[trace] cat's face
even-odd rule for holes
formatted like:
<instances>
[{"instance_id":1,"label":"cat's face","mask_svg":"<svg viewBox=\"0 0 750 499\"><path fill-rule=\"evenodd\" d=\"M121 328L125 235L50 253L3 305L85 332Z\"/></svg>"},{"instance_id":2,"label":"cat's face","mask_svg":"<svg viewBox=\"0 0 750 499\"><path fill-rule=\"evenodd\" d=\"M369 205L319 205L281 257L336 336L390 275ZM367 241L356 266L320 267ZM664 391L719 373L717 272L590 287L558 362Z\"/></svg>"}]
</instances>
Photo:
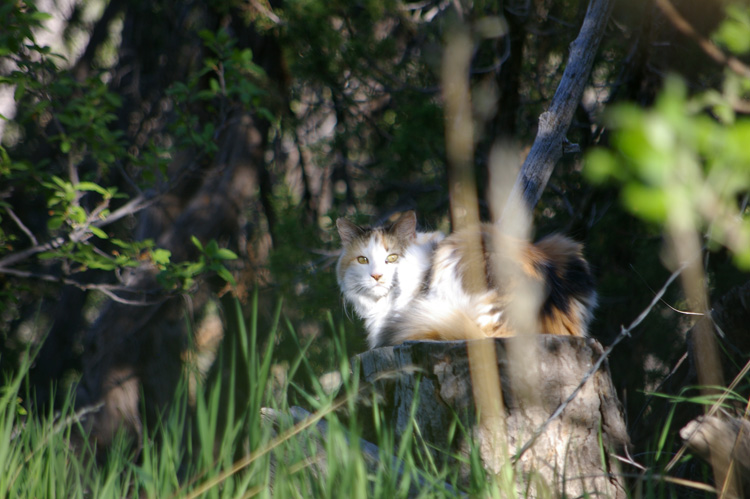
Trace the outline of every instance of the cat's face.
<instances>
[{"instance_id":1,"label":"cat's face","mask_svg":"<svg viewBox=\"0 0 750 499\"><path fill-rule=\"evenodd\" d=\"M340 286L346 297L363 296L376 300L385 296L392 291L397 282L397 271L405 249L414 241L416 219L413 212L407 212L392 226L369 229L359 227L344 219L337 220L337 227L343 243L343 251L337 266L337 277Z\"/></svg>"}]
</instances>

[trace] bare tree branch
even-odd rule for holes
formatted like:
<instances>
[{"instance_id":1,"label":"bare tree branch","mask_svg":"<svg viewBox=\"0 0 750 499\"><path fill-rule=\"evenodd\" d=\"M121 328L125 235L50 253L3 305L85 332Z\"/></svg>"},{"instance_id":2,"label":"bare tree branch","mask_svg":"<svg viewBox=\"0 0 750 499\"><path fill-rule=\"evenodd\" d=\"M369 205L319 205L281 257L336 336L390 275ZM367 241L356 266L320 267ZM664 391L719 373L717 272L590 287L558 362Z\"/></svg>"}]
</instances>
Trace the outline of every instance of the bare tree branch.
<instances>
[{"instance_id":1,"label":"bare tree branch","mask_svg":"<svg viewBox=\"0 0 750 499\"><path fill-rule=\"evenodd\" d=\"M33 245L38 245L38 241L34 235L28 227L23 223L10 206L6 206L5 210L16 224L27 236L30 240Z\"/></svg>"},{"instance_id":2,"label":"bare tree branch","mask_svg":"<svg viewBox=\"0 0 750 499\"><path fill-rule=\"evenodd\" d=\"M549 109L540 116L537 136L517 178L505 208L503 218L516 210L515 200L524 199L527 209L532 209L538 201L546 185L557 162L562 157L564 140L576 109L581 99L593 65L597 50L604 33L614 2L613 0L591 0L578 36L571 45L570 55L560 83L551 102Z\"/></svg>"},{"instance_id":3,"label":"bare tree branch","mask_svg":"<svg viewBox=\"0 0 750 499\"><path fill-rule=\"evenodd\" d=\"M166 298L162 296L155 300L133 300L121 297L115 293L117 291L141 295L163 293L163 289L159 288L149 289L135 289L129 286L119 285L99 284L82 282L72 279L51 274L40 273L10 268L0 268L0 273L11 275L22 278L33 279L40 281L53 282L73 286L85 291L90 290L95 290L101 292L114 301L122 304L136 306L148 306L158 304L164 301Z\"/></svg>"}]
</instances>

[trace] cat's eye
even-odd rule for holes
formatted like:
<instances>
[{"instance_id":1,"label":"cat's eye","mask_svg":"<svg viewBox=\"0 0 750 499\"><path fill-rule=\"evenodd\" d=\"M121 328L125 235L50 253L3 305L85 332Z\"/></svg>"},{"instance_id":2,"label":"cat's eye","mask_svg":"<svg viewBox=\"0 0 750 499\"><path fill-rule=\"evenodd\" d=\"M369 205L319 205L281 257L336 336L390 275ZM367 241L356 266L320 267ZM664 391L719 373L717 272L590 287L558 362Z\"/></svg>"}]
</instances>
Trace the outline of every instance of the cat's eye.
<instances>
[{"instance_id":1,"label":"cat's eye","mask_svg":"<svg viewBox=\"0 0 750 499\"><path fill-rule=\"evenodd\" d=\"M367 257L363 256L358 256L357 258L357 262L361 264L367 264L368 262L368 261Z\"/></svg>"},{"instance_id":2,"label":"cat's eye","mask_svg":"<svg viewBox=\"0 0 750 499\"><path fill-rule=\"evenodd\" d=\"M386 258L386 262L391 263L393 263L397 261L399 257L399 255L395 254L391 254Z\"/></svg>"}]
</instances>

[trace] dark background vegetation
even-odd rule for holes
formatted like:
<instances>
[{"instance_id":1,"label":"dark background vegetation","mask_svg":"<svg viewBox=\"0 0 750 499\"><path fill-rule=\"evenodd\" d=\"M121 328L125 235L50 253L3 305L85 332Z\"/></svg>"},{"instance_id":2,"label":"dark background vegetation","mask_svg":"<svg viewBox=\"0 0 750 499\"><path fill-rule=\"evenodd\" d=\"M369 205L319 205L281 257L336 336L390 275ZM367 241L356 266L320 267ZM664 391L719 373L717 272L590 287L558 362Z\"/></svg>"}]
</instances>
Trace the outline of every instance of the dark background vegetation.
<instances>
[{"instance_id":1,"label":"dark background vegetation","mask_svg":"<svg viewBox=\"0 0 750 499\"><path fill-rule=\"evenodd\" d=\"M333 222L342 215L373 224L405 209L416 209L423 228L450 230L440 73L441 53L451 28L461 23L476 33L471 77L477 126L475 165L482 213L487 217L488 154L497 139L512 140L525 154L534 138L538 119L554 93L589 2L581 0L529 0L441 2L277 0L234 1L112 0L102 3L100 16L87 15L87 3L76 4L65 20L63 39L69 47L86 40L68 61L21 45L31 7L28 2L11 2L3 7L0 28L6 74L19 67L16 116L5 128L0 210L0 355L2 371L13 372L29 347L39 349L29 382L29 411L37 413L74 385L80 407L93 403L111 391L118 375L137 380L146 416L166 406L191 348L211 350L222 333L206 319L221 313L237 295L248 311L257 292L261 339L281 302L282 322L297 333L275 337L279 367L298 353L300 345L312 341L307 357L320 373L339 367L331 352L335 334L343 329L348 354L366 349L361 325L345 315L333 272L338 246ZM669 275L662 261L662 236L659 228L633 217L619 205L615 187L593 187L582 177L582 153L565 154L534 212L535 235L564 232L583 242L597 277L600 302L590 333L605 346L642 311ZM650 0L617 1L587 90L567 137L583 150L608 143L608 131L601 123L602 108L625 100L650 107L667 73L682 74L692 92L720 85L724 69L678 32ZM640 327L613 352L609 365L626 411L637 452L646 452L663 409L644 393L656 389L686 350L685 335L692 321L678 287L673 287ZM52 175L72 184L85 180L125 194L110 201L111 213L137 199L145 205L102 227L108 238L92 237L77 246L49 248L10 263L8 257L74 232L71 211L56 215L50 202ZM723 251L706 258L710 295L714 301L748 279ZM673 2L700 34L709 35L724 17L723 2L681 0ZM191 235L206 249L211 239L240 258L204 260L206 272L192 274L178 264L203 258ZM84 244L107 256L126 253L127 261L116 268L93 264L96 255L79 253ZM85 191L76 200L89 214L98 206L97 192ZM482 32L487 20L505 20L505 36ZM215 272L221 266L233 273L234 287ZM167 265L157 257L157 247L171 251ZM225 337L219 349L237 345ZM206 375L221 376L217 366Z\"/></svg>"}]
</instances>

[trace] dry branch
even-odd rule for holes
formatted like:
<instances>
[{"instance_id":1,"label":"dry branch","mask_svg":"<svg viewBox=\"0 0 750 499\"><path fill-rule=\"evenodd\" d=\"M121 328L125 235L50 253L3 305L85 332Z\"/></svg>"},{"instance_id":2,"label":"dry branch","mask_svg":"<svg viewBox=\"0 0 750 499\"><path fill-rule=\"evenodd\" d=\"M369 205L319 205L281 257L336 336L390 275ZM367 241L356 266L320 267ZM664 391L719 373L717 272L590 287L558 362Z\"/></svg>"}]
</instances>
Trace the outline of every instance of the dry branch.
<instances>
[{"instance_id":1,"label":"dry branch","mask_svg":"<svg viewBox=\"0 0 750 499\"><path fill-rule=\"evenodd\" d=\"M549 109L540 116L537 136L516 180L504 212L506 216L515 211L514 200L523 199L530 210L536 205L546 185L557 162L562 156L565 137L588 80L599 45L604 33L614 2L613 0L591 0L578 36L572 44L567 64L560 83L551 102Z\"/></svg>"},{"instance_id":2,"label":"dry branch","mask_svg":"<svg viewBox=\"0 0 750 499\"><path fill-rule=\"evenodd\" d=\"M730 462L734 462L736 475L742 478L746 484L750 486L750 421L736 418L722 418L705 415L690 422L680 431L680 435L686 445L704 459L710 462L719 460L725 468L729 468Z\"/></svg>"}]
</instances>

